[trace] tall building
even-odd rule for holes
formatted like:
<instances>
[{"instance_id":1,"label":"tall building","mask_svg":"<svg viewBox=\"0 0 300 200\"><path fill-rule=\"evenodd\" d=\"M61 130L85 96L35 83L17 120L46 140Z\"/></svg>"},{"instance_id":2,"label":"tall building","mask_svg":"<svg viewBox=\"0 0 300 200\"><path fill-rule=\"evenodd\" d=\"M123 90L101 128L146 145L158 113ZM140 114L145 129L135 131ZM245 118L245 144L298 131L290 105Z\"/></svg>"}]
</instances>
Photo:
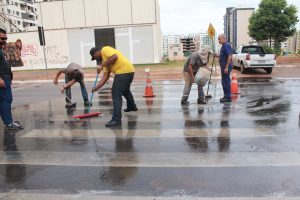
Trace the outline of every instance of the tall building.
<instances>
[{"instance_id":1,"label":"tall building","mask_svg":"<svg viewBox=\"0 0 300 200\"><path fill-rule=\"evenodd\" d=\"M163 38L163 55L164 57L168 57L169 47L170 46L176 44L180 44L180 38L183 36L179 35L164 35Z\"/></svg>"},{"instance_id":2,"label":"tall building","mask_svg":"<svg viewBox=\"0 0 300 200\"><path fill-rule=\"evenodd\" d=\"M300 48L300 31L297 31L294 35L288 38L287 43L287 49L286 49L289 53L296 54L299 52Z\"/></svg>"},{"instance_id":3,"label":"tall building","mask_svg":"<svg viewBox=\"0 0 300 200\"><path fill-rule=\"evenodd\" d=\"M207 45L211 46L213 50L215 47L212 40L207 33L191 33L187 35L164 35L163 38L163 47L164 57L169 57L170 59L169 51L170 53L170 46L178 45L182 44L182 52L183 50L185 56L187 56L191 53L197 51L201 48ZM216 39L215 42L216 44Z\"/></svg>"},{"instance_id":4,"label":"tall building","mask_svg":"<svg viewBox=\"0 0 300 200\"><path fill-rule=\"evenodd\" d=\"M31 0L0 0L0 20L2 28L6 29L7 33L13 32L28 31L33 29L37 24L38 17L37 12L36 4Z\"/></svg>"},{"instance_id":5,"label":"tall building","mask_svg":"<svg viewBox=\"0 0 300 200\"><path fill-rule=\"evenodd\" d=\"M228 39L229 44L231 42L230 40L230 36L229 38L230 34L230 11L234 8L232 7L228 7L230 8L226 8L226 14L224 16L224 33Z\"/></svg>"},{"instance_id":6,"label":"tall building","mask_svg":"<svg viewBox=\"0 0 300 200\"><path fill-rule=\"evenodd\" d=\"M233 49L236 50L239 46L243 45L247 45L253 41L253 38L250 37L248 33L249 32L248 28L249 24L249 19L253 13L254 12L254 8L242 7L238 7L234 8L228 8L226 9L226 13L224 17L224 32L226 35L228 40L232 45Z\"/></svg>"}]
</instances>

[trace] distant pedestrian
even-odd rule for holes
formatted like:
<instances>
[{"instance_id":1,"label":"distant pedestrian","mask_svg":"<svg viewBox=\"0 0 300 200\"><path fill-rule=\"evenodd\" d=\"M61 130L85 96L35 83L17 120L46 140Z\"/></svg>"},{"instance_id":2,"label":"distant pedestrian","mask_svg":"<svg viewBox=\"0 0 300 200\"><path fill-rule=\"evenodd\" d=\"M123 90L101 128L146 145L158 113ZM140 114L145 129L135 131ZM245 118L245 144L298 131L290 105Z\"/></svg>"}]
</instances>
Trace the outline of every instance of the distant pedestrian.
<instances>
[{"instance_id":1,"label":"distant pedestrian","mask_svg":"<svg viewBox=\"0 0 300 200\"><path fill-rule=\"evenodd\" d=\"M230 74L232 70L232 50L231 46L227 41L225 34L222 34L218 36L218 40L222 47L219 55L216 55L216 57L219 57L219 62L221 70L222 80L222 84L224 95L224 97L220 99L220 102L223 103L227 102L231 102L231 83Z\"/></svg>"},{"instance_id":2,"label":"distant pedestrian","mask_svg":"<svg viewBox=\"0 0 300 200\"><path fill-rule=\"evenodd\" d=\"M192 85L195 81L195 76L198 71L201 68L199 67L203 67L207 66L209 58L209 53L211 48L209 46L205 46L205 47L201 49L197 52L192 53L191 55L187 60L184 65L183 73L184 75L185 84L183 92L183 95L181 99L181 104L183 105L187 105L189 104L188 100ZM203 88L200 84L197 84L198 88L198 96L197 103L200 104L207 104L207 102L205 99Z\"/></svg>"},{"instance_id":3,"label":"distant pedestrian","mask_svg":"<svg viewBox=\"0 0 300 200\"><path fill-rule=\"evenodd\" d=\"M4 124L5 129L14 129L14 130L23 128L18 121L13 121L11 110L11 105L13 100L11 86L13 76L11 70L11 68L6 59L3 52L3 49L6 44L7 39L7 35L5 30L0 28L0 114Z\"/></svg>"},{"instance_id":4,"label":"distant pedestrian","mask_svg":"<svg viewBox=\"0 0 300 200\"><path fill-rule=\"evenodd\" d=\"M58 83L58 79L63 72L65 75L65 83L60 89L60 90L63 94L64 90L66 94L66 106L64 107L69 108L77 106L75 102L72 102L71 87L73 85L77 82L80 84L82 96L84 101L84 105L87 106L88 106L92 103L90 101L89 103L88 95L84 81L84 74L81 69L82 67L79 65L75 63L72 63L68 65L67 68L59 70L56 75L53 82L56 86Z\"/></svg>"},{"instance_id":5,"label":"distant pedestrian","mask_svg":"<svg viewBox=\"0 0 300 200\"><path fill-rule=\"evenodd\" d=\"M119 125L121 124L122 112L121 114L122 106L122 96L124 96L127 102L127 108L123 111L127 112L136 111L138 110L135 103L133 96L130 90L130 87L133 80L135 71L134 67L130 61L119 51L109 46L106 46L101 49L95 47L90 50L90 54L93 60L99 60L102 62L102 66L99 66L98 71L99 74L101 67L103 70L103 76L95 88L92 89L92 93L98 90L106 83L110 76L111 71L114 75L115 73L112 89L113 109L113 113L112 118L106 125L107 127Z\"/></svg>"}]
</instances>

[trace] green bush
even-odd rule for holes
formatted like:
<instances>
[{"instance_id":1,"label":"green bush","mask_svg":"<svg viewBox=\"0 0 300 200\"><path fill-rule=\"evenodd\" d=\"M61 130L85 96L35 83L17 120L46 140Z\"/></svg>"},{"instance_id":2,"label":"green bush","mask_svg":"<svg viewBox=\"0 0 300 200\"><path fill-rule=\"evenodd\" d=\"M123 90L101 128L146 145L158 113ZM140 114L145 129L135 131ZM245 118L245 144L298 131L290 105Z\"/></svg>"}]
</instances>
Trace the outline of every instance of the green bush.
<instances>
[{"instance_id":1,"label":"green bush","mask_svg":"<svg viewBox=\"0 0 300 200\"><path fill-rule=\"evenodd\" d=\"M275 53L273 48L267 45L263 45L263 50L264 48L265 53L271 53L271 54Z\"/></svg>"}]
</instances>

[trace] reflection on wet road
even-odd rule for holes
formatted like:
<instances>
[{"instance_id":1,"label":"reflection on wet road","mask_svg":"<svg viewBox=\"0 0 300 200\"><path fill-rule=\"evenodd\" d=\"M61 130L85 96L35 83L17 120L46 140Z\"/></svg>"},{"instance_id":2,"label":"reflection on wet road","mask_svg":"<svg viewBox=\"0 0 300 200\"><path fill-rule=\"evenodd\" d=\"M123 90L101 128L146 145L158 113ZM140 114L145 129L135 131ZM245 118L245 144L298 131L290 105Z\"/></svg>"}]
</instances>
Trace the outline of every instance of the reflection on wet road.
<instances>
[{"instance_id":1,"label":"reflection on wet road","mask_svg":"<svg viewBox=\"0 0 300 200\"><path fill-rule=\"evenodd\" d=\"M136 83L132 88L139 110L131 113L123 113L122 125L114 128L105 128L105 123L110 119L112 111L111 93L109 89L101 91L93 103L92 112L100 111L104 114L99 117L74 121L71 116L86 113L88 111L80 101L80 92L77 98L77 108L65 110L63 97L42 102L19 106L13 109L15 118L25 123L25 131L5 131L0 127L0 199L114 199L141 199L150 200L157 199L166 200L173 199L232 200L245 199L276 199L281 196L290 199L300 199L300 115L300 80L248 79L239 80L241 94L230 104L220 104L218 99L222 97L222 87L214 81L210 92L213 97L206 106L197 105L196 87L192 89L189 106L181 106L180 102L183 86L182 82L158 82L154 84L155 98L143 99L144 83ZM17 97L24 93L15 93Z\"/></svg>"}]
</instances>

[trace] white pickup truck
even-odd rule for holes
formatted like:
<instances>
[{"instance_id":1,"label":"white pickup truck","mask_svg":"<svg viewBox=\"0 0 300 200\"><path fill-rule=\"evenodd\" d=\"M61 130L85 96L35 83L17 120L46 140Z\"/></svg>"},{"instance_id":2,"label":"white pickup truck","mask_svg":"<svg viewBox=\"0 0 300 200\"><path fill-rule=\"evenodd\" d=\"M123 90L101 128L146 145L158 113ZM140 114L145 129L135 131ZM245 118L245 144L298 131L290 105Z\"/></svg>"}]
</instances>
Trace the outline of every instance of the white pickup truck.
<instances>
[{"instance_id":1,"label":"white pickup truck","mask_svg":"<svg viewBox=\"0 0 300 200\"><path fill-rule=\"evenodd\" d=\"M241 69L241 73L244 74L247 72L247 69L262 69L266 70L266 73L271 74L274 67L275 67L276 63L276 56L273 54L268 54L264 51L263 47L255 45L250 45L248 46L241 46L233 55L233 66L238 67Z\"/></svg>"}]
</instances>

